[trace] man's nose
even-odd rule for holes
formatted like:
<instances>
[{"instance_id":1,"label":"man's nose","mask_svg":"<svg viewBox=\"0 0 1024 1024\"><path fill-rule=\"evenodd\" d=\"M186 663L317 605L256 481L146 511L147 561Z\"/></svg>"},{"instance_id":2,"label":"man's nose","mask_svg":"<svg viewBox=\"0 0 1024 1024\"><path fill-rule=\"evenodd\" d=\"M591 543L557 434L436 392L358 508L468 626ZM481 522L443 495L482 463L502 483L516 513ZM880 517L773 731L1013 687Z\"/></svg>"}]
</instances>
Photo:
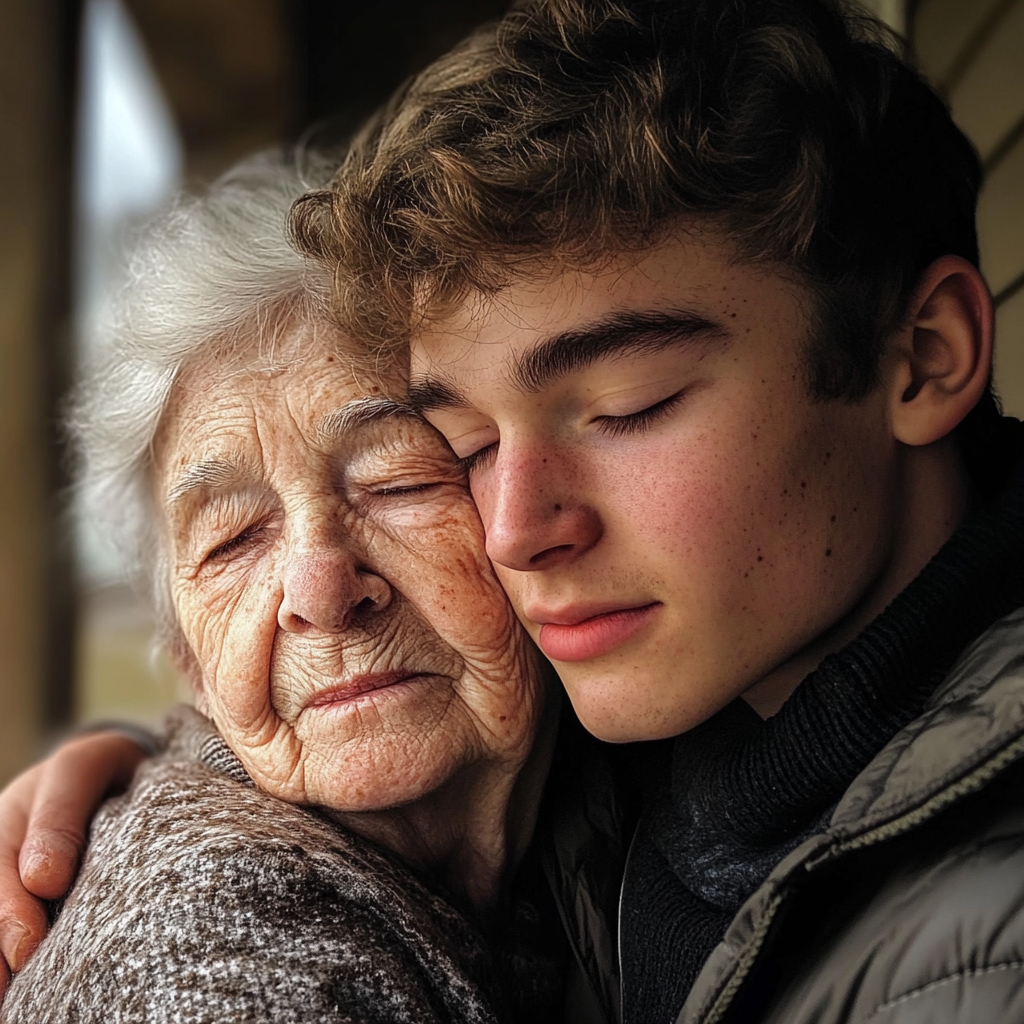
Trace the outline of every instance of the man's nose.
<instances>
[{"instance_id":1,"label":"man's nose","mask_svg":"<svg viewBox=\"0 0 1024 1024\"><path fill-rule=\"evenodd\" d=\"M592 548L601 537L603 529L598 511L587 497L573 466L566 464L566 458L549 458L538 452L519 450L503 441L484 492L478 498L485 529L487 554L493 562L514 570L533 571L567 563Z\"/></svg>"},{"instance_id":2,"label":"man's nose","mask_svg":"<svg viewBox=\"0 0 1024 1024\"><path fill-rule=\"evenodd\" d=\"M283 596L277 615L281 629L295 633L317 632L336 633L346 628L355 616L382 610L391 602L392 592L388 582L360 562L355 552L338 543L321 542L299 546L290 553L282 576Z\"/></svg>"}]
</instances>

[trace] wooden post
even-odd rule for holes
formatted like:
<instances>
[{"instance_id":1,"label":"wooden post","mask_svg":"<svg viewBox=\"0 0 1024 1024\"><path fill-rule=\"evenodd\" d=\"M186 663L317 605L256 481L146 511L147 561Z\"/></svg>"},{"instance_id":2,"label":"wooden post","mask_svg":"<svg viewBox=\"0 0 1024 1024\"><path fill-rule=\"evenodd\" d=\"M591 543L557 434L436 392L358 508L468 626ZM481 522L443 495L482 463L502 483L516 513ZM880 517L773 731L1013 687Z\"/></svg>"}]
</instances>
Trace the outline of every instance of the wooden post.
<instances>
[{"instance_id":1,"label":"wooden post","mask_svg":"<svg viewBox=\"0 0 1024 1024\"><path fill-rule=\"evenodd\" d=\"M5 0L0 6L0 122L4 127L0 158L0 784L38 754L44 731L68 718L73 646L73 586L68 543L62 539L54 497L59 475L53 420L55 396L67 376L68 232L71 108L76 6L59 0Z\"/></svg>"}]
</instances>

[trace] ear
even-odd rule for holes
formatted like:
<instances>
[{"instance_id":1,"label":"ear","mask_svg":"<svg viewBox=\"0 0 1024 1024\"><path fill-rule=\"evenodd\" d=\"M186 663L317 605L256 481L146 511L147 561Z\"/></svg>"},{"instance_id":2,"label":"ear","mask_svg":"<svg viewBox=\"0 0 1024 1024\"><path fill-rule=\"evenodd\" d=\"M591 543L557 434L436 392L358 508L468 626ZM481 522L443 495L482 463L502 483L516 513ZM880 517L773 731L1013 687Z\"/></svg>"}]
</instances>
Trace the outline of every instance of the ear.
<instances>
[{"instance_id":1,"label":"ear","mask_svg":"<svg viewBox=\"0 0 1024 1024\"><path fill-rule=\"evenodd\" d=\"M911 446L927 445L948 435L977 403L988 385L991 373L994 318L992 300L986 284L977 268L962 258L949 255L934 261L923 273L909 305L906 325L898 334L891 352L894 358L891 398L893 433L897 440Z\"/></svg>"}]
</instances>

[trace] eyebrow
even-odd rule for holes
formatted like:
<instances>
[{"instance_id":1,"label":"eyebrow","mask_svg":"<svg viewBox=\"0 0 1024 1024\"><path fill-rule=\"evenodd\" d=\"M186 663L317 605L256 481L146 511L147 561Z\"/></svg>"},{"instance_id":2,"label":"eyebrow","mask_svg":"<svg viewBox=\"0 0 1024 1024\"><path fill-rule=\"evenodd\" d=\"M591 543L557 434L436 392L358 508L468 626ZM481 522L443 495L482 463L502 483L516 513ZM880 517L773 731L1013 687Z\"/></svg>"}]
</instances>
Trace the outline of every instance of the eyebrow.
<instances>
[{"instance_id":1,"label":"eyebrow","mask_svg":"<svg viewBox=\"0 0 1024 1024\"><path fill-rule=\"evenodd\" d=\"M512 360L509 375L516 388L525 393L536 393L554 381L610 357L661 351L667 348L727 340L730 334L723 325L693 312L684 310L664 311L649 310L616 313L573 330L557 334ZM410 381L409 404L418 412L444 408L469 408L470 402L454 382L443 378L426 375Z\"/></svg>"},{"instance_id":2,"label":"eyebrow","mask_svg":"<svg viewBox=\"0 0 1024 1024\"><path fill-rule=\"evenodd\" d=\"M422 422L420 415L409 404L388 398L369 397L353 401L325 415L317 429L322 440L334 440L356 429L394 418L407 418ZM201 490L220 488L239 482L243 471L234 463L220 459L205 459L185 467L167 493L167 504L171 508Z\"/></svg>"},{"instance_id":3,"label":"eyebrow","mask_svg":"<svg viewBox=\"0 0 1024 1024\"><path fill-rule=\"evenodd\" d=\"M412 419L422 421L418 411L408 403L382 397L367 397L350 402L341 408L327 414L322 419L318 429L321 439L326 440L336 439L356 429L396 418Z\"/></svg>"},{"instance_id":4,"label":"eyebrow","mask_svg":"<svg viewBox=\"0 0 1024 1024\"><path fill-rule=\"evenodd\" d=\"M240 468L232 463L217 459L208 459L186 466L176 481L168 490L167 499L168 506L174 506L198 490L223 486L238 479L240 475Z\"/></svg>"}]
</instances>

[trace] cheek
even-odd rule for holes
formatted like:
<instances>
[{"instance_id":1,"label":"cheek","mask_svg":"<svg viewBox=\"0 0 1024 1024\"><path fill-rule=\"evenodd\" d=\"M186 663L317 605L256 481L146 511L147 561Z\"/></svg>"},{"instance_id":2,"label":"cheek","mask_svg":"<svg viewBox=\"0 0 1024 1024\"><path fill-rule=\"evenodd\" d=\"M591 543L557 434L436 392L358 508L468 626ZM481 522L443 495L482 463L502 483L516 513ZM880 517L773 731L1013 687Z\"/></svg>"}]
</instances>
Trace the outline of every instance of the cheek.
<instances>
[{"instance_id":1,"label":"cheek","mask_svg":"<svg viewBox=\"0 0 1024 1024\"><path fill-rule=\"evenodd\" d=\"M434 629L457 649L506 643L513 618L507 599L486 556L483 531L475 506L467 497L437 514L421 517L418 522L392 532L387 552L379 551L381 572L415 604Z\"/></svg>"},{"instance_id":2,"label":"cheek","mask_svg":"<svg viewBox=\"0 0 1024 1024\"><path fill-rule=\"evenodd\" d=\"M858 443L863 433L841 419L838 424L827 416L808 416L794 422L767 414L762 419L721 417L720 424L683 439L666 438L651 444L625 473L611 462L603 475L605 494L620 494L618 530L641 560L656 551L659 565L683 565L686 569L676 584L703 593L712 604L716 594L733 609L759 601L757 590L765 590L764 603L778 606L778 588L830 591L840 577L861 576L865 555L878 545L877 535L887 498L885 464L869 437Z\"/></svg>"},{"instance_id":3,"label":"cheek","mask_svg":"<svg viewBox=\"0 0 1024 1024\"><path fill-rule=\"evenodd\" d=\"M276 629L280 594L272 571L248 573L245 578L229 579L226 573L205 585L192 584L187 593L181 594L177 602L183 630L195 654L201 670L204 689L211 706L223 708L233 719L237 716L250 717L265 707L269 700L269 674L270 660Z\"/></svg>"}]
</instances>

